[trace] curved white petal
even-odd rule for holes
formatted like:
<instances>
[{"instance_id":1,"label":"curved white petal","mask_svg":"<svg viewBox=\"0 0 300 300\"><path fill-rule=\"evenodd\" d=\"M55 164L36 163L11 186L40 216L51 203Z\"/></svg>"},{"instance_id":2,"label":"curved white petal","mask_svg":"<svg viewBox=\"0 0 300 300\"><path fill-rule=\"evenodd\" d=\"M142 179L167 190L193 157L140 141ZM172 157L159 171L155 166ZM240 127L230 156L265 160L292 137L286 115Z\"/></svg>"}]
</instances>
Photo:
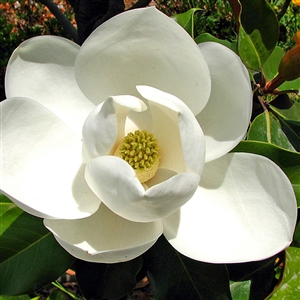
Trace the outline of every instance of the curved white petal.
<instances>
[{"instance_id":1,"label":"curved white petal","mask_svg":"<svg viewBox=\"0 0 300 300\"><path fill-rule=\"evenodd\" d=\"M172 169L178 172L183 172L185 171L194 172L201 175L203 169L205 158L205 139L202 130L190 109L179 99L172 95L148 86L137 86L137 89L143 97L150 101L150 106L152 113L154 130L153 128L153 133L158 140L161 151L161 162L160 167L165 168ZM175 117L170 115L170 110L175 113ZM183 158L182 167L178 166L181 162L181 158Z\"/></svg>"},{"instance_id":2,"label":"curved white petal","mask_svg":"<svg viewBox=\"0 0 300 300\"><path fill-rule=\"evenodd\" d=\"M167 180L153 186L146 191L135 175L133 168L123 160L117 157L111 156L104 156L93 159L89 162L86 169L86 180L89 186L93 191L101 200L110 209L117 214L129 220L139 222L149 222L161 219L174 212L191 198L197 188L200 178L196 173L188 172L175 175Z\"/></svg>"},{"instance_id":3,"label":"curved white petal","mask_svg":"<svg viewBox=\"0 0 300 300\"><path fill-rule=\"evenodd\" d=\"M156 241L162 232L162 226L161 221L146 223L139 223L126 220L118 216L109 210L105 205L101 204L98 211L88 218L77 220L44 220L45 226L52 232L59 243L71 254L77 258L92 262L107 263L115 263L124 261L128 261L140 255L150 248Z\"/></svg>"},{"instance_id":4,"label":"curved white petal","mask_svg":"<svg viewBox=\"0 0 300 300\"><path fill-rule=\"evenodd\" d=\"M85 182L81 154L81 142L58 117L34 100L21 98L15 98L2 101L1 106L2 144L1 171L1 191L24 210L39 217L72 219L86 217L95 212L98 208L100 201L93 193Z\"/></svg>"},{"instance_id":5,"label":"curved white petal","mask_svg":"<svg viewBox=\"0 0 300 300\"><path fill-rule=\"evenodd\" d=\"M97 105L112 95L119 95L126 94L138 96L135 87L137 85L147 85L163 90L176 96L185 102L195 114L199 113L205 105L209 96L211 86L208 67L196 44L186 31L173 20L152 7L127 11L112 18L97 28L88 38L82 46L76 60L75 69L79 86L88 98Z\"/></svg>"},{"instance_id":6,"label":"curved white petal","mask_svg":"<svg viewBox=\"0 0 300 300\"><path fill-rule=\"evenodd\" d=\"M218 43L211 42L199 43L199 47L207 62L211 74L212 86L212 91L208 103L204 109L200 114L196 116L206 137L206 161L210 161L218 158L227 153L234 148L245 135L248 127L252 111L252 91L248 72L237 55L232 51L226 47Z\"/></svg>"},{"instance_id":7,"label":"curved white petal","mask_svg":"<svg viewBox=\"0 0 300 300\"><path fill-rule=\"evenodd\" d=\"M271 256L286 248L292 240L297 214L296 199L290 182L280 168L267 158L249 153L231 153L205 165L200 185L193 198L174 214L163 220L165 235L169 241L178 251L191 258L202 261L216 263L231 263L261 260Z\"/></svg>"},{"instance_id":8,"label":"curved white petal","mask_svg":"<svg viewBox=\"0 0 300 300\"><path fill-rule=\"evenodd\" d=\"M140 112L147 109L146 105L139 99L133 96L125 95L121 96L109 97L105 102L97 106L89 115L84 123L82 135L83 137L83 162L87 163L93 158L104 155L108 155L111 151L115 143L119 143L125 134L125 124L127 116L130 110Z\"/></svg>"},{"instance_id":9,"label":"curved white petal","mask_svg":"<svg viewBox=\"0 0 300 300\"><path fill-rule=\"evenodd\" d=\"M38 36L30 39L24 42L15 50L10 59L6 70L5 85L6 94L7 98L14 97L27 97L35 100L43 105L53 112L66 123L67 126L79 137L81 137L81 132L84 121L88 114L95 106L84 96L79 88L75 79L74 68L75 59L79 51L78 45L64 38L52 36Z\"/></svg>"}]
</instances>

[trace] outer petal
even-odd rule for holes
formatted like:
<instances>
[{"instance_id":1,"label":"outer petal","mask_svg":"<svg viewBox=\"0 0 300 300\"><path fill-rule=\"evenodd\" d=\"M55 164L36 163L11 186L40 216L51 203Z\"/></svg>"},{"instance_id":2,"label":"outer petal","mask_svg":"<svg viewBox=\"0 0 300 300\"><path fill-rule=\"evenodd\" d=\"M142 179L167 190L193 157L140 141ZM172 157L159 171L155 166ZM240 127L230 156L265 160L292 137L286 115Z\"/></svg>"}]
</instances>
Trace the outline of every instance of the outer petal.
<instances>
[{"instance_id":1,"label":"outer petal","mask_svg":"<svg viewBox=\"0 0 300 300\"><path fill-rule=\"evenodd\" d=\"M113 17L94 31L82 46L76 61L76 76L79 86L88 98L96 104L106 99L111 95L120 95L125 94L137 96L135 85L147 85L163 90L176 96L185 102L195 114L199 113L207 102L210 92L210 80L208 67L201 53L191 37L187 34L185 30L171 19L152 7L148 8L131 10Z\"/></svg>"},{"instance_id":2,"label":"outer petal","mask_svg":"<svg viewBox=\"0 0 300 300\"><path fill-rule=\"evenodd\" d=\"M68 127L79 137L81 137L81 132L84 121L88 114L95 106L87 100L79 88L75 79L74 70L74 62L79 50L78 45L66 39L52 36L40 36L28 40L22 43L14 52L11 57L7 67L5 82L6 97L27 97L35 100L49 109L65 122Z\"/></svg>"},{"instance_id":3,"label":"outer petal","mask_svg":"<svg viewBox=\"0 0 300 300\"><path fill-rule=\"evenodd\" d=\"M144 188L135 175L133 168L123 160L117 157L111 156L103 156L94 159L88 163L86 170L86 181L95 194L101 199L104 204L117 214L129 220L139 222L149 222L161 219L171 214L191 198L197 187L200 177L195 173L184 173L178 174L162 182L151 187L145 192Z\"/></svg>"},{"instance_id":4,"label":"outer petal","mask_svg":"<svg viewBox=\"0 0 300 300\"><path fill-rule=\"evenodd\" d=\"M161 151L161 166L179 172L190 171L201 175L203 169L205 158L205 139L202 130L190 109L179 99L172 95L151 87L145 86L138 86L137 88L140 94L145 98L150 101L150 107L152 111L154 128L153 133L158 140ZM181 158L183 158L182 169L176 166L180 163ZM170 111L174 112L176 117L171 117Z\"/></svg>"},{"instance_id":5,"label":"outer petal","mask_svg":"<svg viewBox=\"0 0 300 300\"><path fill-rule=\"evenodd\" d=\"M85 122L83 128L83 161L86 163L97 156L108 155L111 151L115 143L121 141L125 134L125 121L130 110L140 112L147 109L146 105L139 99L134 96L123 96L109 97L104 103L99 105L90 113Z\"/></svg>"},{"instance_id":6,"label":"outer petal","mask_svg":"<svg viewBox=\"0 0 300 300\"><path fill-rule=\"evenodd\" d=\"M227 153L236 146L241 139L245 136L249 123L252 111L252 92L248 72L237 55L232 51L226 47L220 44L212 42L208 42L198 45L202 53L203 53L208 64L212 80L212 92L208 103L205 108L197 117L199 122L206 137L206 161L210 161L214 159L218 158Z\"/></svg>"},{"instance_id":7,"label":"outer petal","mask_svg":"<svg viewBox=\"0 0 300 300\"><path fill-rule=\"evenodd\" d=\"M149 223L139 223L126 220L116 215L108 209L105 205L101 204L99 209L93 216L79 220L44 220L44 224L49 230L53 232L56 239L66 250L76 257L87 261L105 263L115 263L130 260L140 255L150 248L156 241L162 232L162 225L160 221Z\"/></svg>"},{"instance_id":8,"label":"outer petal","mask_svg":"<svg viewBox=\"0 0 300 300\"><path fill-rule=\"evenodd\" d=\"M279 167L265 157L247 153L232 153L205 165L200 185L193 198L174 214L164 220L164 234L173 246L181 253L197 260L215 263L229 263L261 260L271 256L286 248L292 240L296 219L297 210L295 196L291 184Z\"/></svg>"},{"instance_id":9,"label":"outer petal","mask_svg":"<svg viewBox=\"0 0 300 300\"><path fill-rule=\"evenodd\" d=\"M69 219L86 217L95 212L98 208L100 201L92 192L87 185L84 178L81 154L81 141L66 126L59 118L34 100L21 98L16 98L3 101L1 105L2 143L1 190L20 207L30 213L40 217Z\"/></svg>"}]
</instances>

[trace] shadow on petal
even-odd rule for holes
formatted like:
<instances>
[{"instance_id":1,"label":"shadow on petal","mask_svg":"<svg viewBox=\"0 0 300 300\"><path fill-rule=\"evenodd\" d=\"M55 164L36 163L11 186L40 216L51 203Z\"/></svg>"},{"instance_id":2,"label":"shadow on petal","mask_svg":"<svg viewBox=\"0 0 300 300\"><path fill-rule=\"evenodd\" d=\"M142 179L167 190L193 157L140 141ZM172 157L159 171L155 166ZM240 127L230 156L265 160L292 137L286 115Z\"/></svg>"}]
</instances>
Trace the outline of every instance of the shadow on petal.
<instances>
[{"instance_id":1,"label":"shadow on petal","mask_svg":"<svg viewBox=\"0 0 300 300\"><path fill-rule=\"evenodd\" d=\"M131 256L138 256L148 249L157 239L162 234L162 225L160 221L156 222L144 223L132 222L122 218L112 212L102 203L97 212L90 217L78 220L44 220L45 226L50 230L61 245L74 256L88 261L115 262L128 260L134 258ZM101 257L96 258L99 253Z\"/></svg>"},{"instance_id":2,"label":"shadow on petal","mask_svg":"<svg viewBox=\"0 0 300 300\"><path fill-rule=\"evenodd\" d=\"M92 191L87 184L87 183L84 177L85 169L86 168L86 164L81 164L80 168L79 168L77 173L74 178L72 186L72 193L74 198L78 205L78 209L82 212L87 212L91 214L95 213L98 209L100 204L101 204L101 199L98 198Z\"/></svg>"}]
</instances>

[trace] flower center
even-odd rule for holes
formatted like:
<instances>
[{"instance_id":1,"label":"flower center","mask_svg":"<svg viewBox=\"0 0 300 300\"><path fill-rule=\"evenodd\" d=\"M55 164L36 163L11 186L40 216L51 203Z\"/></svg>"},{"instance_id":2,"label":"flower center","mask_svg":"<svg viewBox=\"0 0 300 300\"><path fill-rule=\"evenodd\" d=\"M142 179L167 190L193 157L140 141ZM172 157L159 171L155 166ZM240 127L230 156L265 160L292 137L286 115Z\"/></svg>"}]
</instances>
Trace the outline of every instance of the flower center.
<instances>
[{"instance_id":1,"label":"flower center","mask_svg":"<svg viewBox=\"0 0 300 300\"><path fill-rule=\"evenodd\" d=\"M123 138L122 142L120 143L115 152L114 155L121 158L127 162L135 171L137 177L140 181L142 183L146 182L154 176L158 168L159 164L159 156L158 152L159 148L156 138L152 134L145 131L136 130L134 133L131 132Z\"/></svg>"}]
</instances>

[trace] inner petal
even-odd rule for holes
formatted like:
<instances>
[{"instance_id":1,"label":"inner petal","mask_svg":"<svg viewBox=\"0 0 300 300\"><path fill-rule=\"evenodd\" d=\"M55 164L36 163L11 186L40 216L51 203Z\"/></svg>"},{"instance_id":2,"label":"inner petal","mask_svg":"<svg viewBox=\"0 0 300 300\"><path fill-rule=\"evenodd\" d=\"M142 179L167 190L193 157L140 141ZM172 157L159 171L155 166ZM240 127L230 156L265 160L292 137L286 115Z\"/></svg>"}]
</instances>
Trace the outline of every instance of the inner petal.
<instances>
[{"instance_id":1,"label":"inner petal","mask_svg":"<svg viewBox=\"0 0 300 300\"><path fill-rule=\"evenodd\" d=\"M161 159L160 162L160 168L164 168L175 171L177 173L186 172L186 167L184 162L182 150L182 146L180 134L178 126L178 112L174 111L167 107L163 105L151 101L149 101L152 114L153 122L153 133L159 142Z\"/></svg>"},{"instance_id":2,"label":"inner petal","mask_svg":"<svg viewBox=\"0 0 300 300\"><path fill-rule=\"evenodd\" d=\"M84 163L88 163L88 161L96 157L104 155L110 155L114 153L117 146L121 141L124 136L126 119L130 111L140 113L147 109L147 108L143 101L135 97L127 95L121 95L119 96L110 97L105 101L96 107L88 116L84 124L82 133L83 139L82 155Z\"/></svg>"}]
</instances>

